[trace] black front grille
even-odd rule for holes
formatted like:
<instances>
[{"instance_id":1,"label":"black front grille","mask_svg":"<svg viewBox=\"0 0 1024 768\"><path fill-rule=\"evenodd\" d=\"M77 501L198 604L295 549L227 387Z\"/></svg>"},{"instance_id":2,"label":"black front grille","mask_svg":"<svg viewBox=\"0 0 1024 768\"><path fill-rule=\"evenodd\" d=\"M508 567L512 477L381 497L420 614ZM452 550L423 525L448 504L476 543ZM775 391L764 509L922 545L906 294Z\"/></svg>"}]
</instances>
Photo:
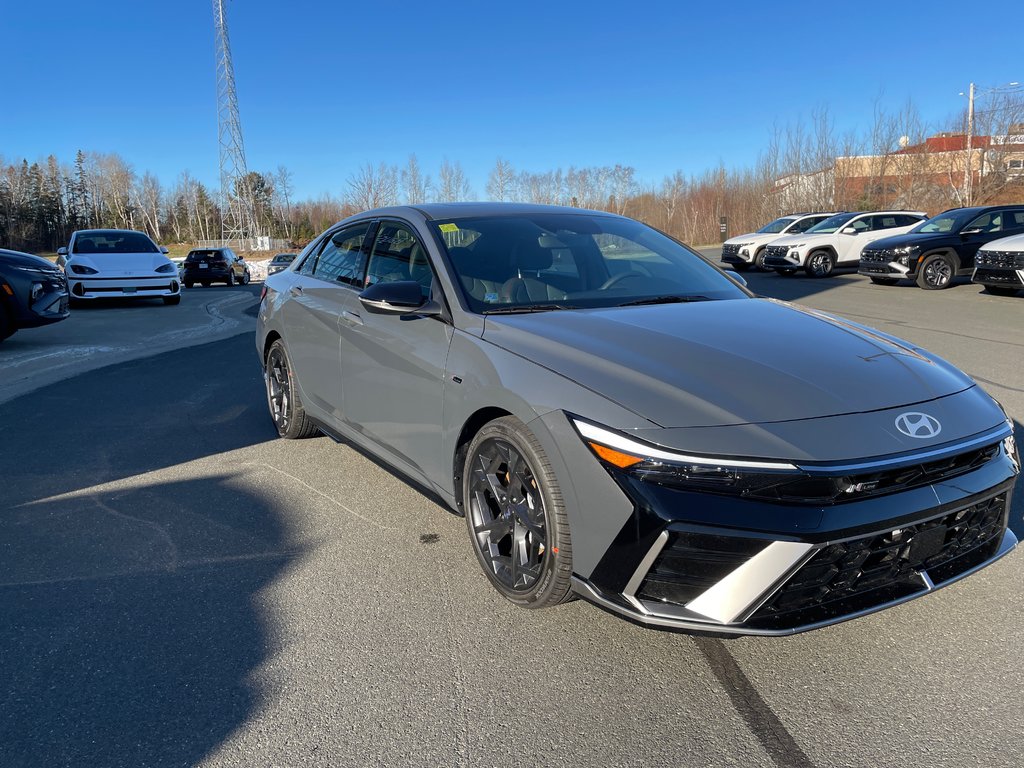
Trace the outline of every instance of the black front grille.
<instances>
[{"instance_id":1,"label":"black front grille","mask_svg":"<svg viewBox=\"0 0 1024 768\"><path fill-rule=\"evenodd\" d=\"M733 259L738 258L739 248L739 244L726 244L722 246L722 259L733 258Z\"/></svg>"},{"instance_id":2,"label":"black front grille","mask_svg":"<svg viewBox=\"0 0 1024 768\"><path fill-rule=\"evenodd\" d=\"M1024 268L1024 252L1000 251L986 251L982 250L977 253L975 259L975 264L980 267L990 267L1002 269L1013 269Z\"/></svg>"},{"instance_id":3,"label":"black front grille","mask_svg":"<svg viewBox=\"0 0 1024 768\"><path fill-rule=\"evenodd\" d=\"M982 268L977 268L973 276L974 282L1020 288L1024 283L1016 271L1006 270L997 270Z\"/></svg>"},{"instance_id":4,"label":"black front grille","mask_svg":"<svg viewBox=\"0 0 1024 768\"><path fill-rule=\"evenodd\" d=\"M782 481L778 484L760 486L745 495L749 497L785 503L819 505L849 502L945 481L979 468L999 455L1001 445L998 441L992 444L943 458L885 470L840 476L806 476Z\"/></svg>"},{"instance_id":5,"label":"black front grille","mask_svg":"<svg viewBox=\"0 0 1024 768\"><path fill-rule=\"evenodd\" d=\"M774 264L792 266L792 263L787 261L784 256L790 251L790 246L773 246L769 245L764 248L764 263L770 266Z\"/></svg>"},{"instance_id":6,"label":"black front grille","mask_svg":"<svg viewBox=\"0 0 1024 768\"><path fill-rule=\"evenodd\" d=\"M666 545L647 574L636 595L640 600L683 605L705 591L767 546L767 542L757 539L678 532L672 532Z\"/></svg>"},{"instance_id":7,"label":"black front grille","mask_svg":"<svg viewBox=\"0 0 1024 768\"><path fill-rule=\"evenodd\" d=\"M987 561L997 553L1006 523L1006 495L1000 495L969 507L928 520L884 532L823 547L777 592L747 622L753 627L771 629L798 627L866 610L927 591L922 571L938 586Z\"/></svg>"},{"instance_id":8,"label":"black front grille","mask_svg":"<svg viewBox=\"0 0 1024 768\"><path fill-rule=\"evenodd\" d=\"M896 259L893 251L889 249L866 249L862 251L860 259L863 262L887 263Z\"/></svg>"}]
</instances>

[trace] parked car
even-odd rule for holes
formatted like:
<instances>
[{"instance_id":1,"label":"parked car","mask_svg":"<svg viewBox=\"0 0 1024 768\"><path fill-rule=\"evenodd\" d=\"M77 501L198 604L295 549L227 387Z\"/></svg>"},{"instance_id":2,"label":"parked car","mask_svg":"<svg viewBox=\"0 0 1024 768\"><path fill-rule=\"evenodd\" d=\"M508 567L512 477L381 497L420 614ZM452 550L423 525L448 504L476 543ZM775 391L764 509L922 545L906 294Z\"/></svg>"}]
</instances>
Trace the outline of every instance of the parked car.
<instances>
[{"instance_id":1,"label":"parked car","mask_svg":"<svg viewBox=\"0 0 1024 768\"><path fill-rule=\"evenodd\" d=\"M281 253L274 256L267 265L267 274L268 276L284 270L295 260L297 254L289 253Z\"/></svg>"},{"instance_id":2,"label":"parked car","mask_svg":"<svg viewBox=\"0 0 1024 768\"><path fill-rule=\"evenodd\" d=\"M975 268L971 278L973 282L984 286L986 292L1002 296L1012 296L1024 288L1024 233L995 240L981 247L975 255Z\"/></svg>"},{"instance_id":3,"label":"parked car","mask_svg":"<svg viewBox=\"0 0 1024 768\"><path fill-rule=\"evenodd\" d=\"M1011 425L1000 406L964 373L912 344L814 310L760 299L688 248L637 221L607 213L545 206L473 202L370 210L339 222L309 244L292 268L267 278L258 312L256 346L264 371L270 416L282 438L303 438L323 432L365 451L465 515L470 546L493 588L520 607L552 607L574 593L638 622L670 628L741 634L788 634L856 617L916 597L967 575L1009 552L1018 541L1006 525L1019 462Z\"/></svg>"},{"instance_id":4,"label":"parked car","mask_svg":"<svg viewBox=\"0 0 1024 768\"><path fill-rule=\"evenodd\" d=\"M192 288L197 282L207 288L215 282L223 282L229 286L238 284L247 285L251 279L250 268L243 258L227 247L192 249L184 261L184 269L182 279L186 288Z\"/></svg>"},{"instance_id":5,"label":"parked car","mask_svg":"<svg viewBox=\"0 0 1024 768\"><path fill-rule=\"evenodd\" d=\"M58 249L59 259L63 260L72 302L108 298L161 298L165 304L178 304L180 300L180 285L175 264L166 256L167 248L157 246L145 233L131 230L80 230L72 233L68 247Z\"/></svg>"},{"instance_id":6,"label":"parked car","mask_svg":"<svg viewBox=\"0 0 1024 768\"><path fill-rule=\"evenodd\" d=\"M931 290L948 288L956 276L973 274L975 255L981 246L1012 234L1024 233L1024 205L1009 205L960 208L947 210L903 235L878 240L863 252L859 272L868 276L875 284L894 285L902 278L914 280L920 288Z\"/></svg>"},{"instance_id":7,"label":"parked car","mask_svg":"<svg viewBox=\"0 0 1024 768\"><path fill-rule=\"evenodd\" d=\"M46 325L66 319L69 315L69 294L64 273L50 261L28 254L0 248L0 342L18 330Z\"/></svg>"},{"instance_id":8,"label":"parked car","mask_svg":"<svg viewBox=\"0 0 1024 768\"><path fill-rule=\"evenodd\" d=\"M789 235L775 240L765 248L764 266L772 268L779 274L792 275L802 267L811 277L827 277L837 267L853 267L858 264L862 250L870 242L889 235L906 232L928 218L925 212L917 211L868 211L837 214L810 228L802 235Z\"/></svg>"},{"instance_id":9,"label":"parked car","mask_svg":"<svg viewBox=\"0 0 1024 768\"><path fill-rule=\"evenodd\" d=\"M776 219L755 232L740 235L726 240L723 245L721 258L722 262L730 264L738 271L744 271L752 267L760 269L764 267L763 262L766 245L782 236L800 234L836 213L818 213L798 213Z\"/></svg>"}]
</instances>

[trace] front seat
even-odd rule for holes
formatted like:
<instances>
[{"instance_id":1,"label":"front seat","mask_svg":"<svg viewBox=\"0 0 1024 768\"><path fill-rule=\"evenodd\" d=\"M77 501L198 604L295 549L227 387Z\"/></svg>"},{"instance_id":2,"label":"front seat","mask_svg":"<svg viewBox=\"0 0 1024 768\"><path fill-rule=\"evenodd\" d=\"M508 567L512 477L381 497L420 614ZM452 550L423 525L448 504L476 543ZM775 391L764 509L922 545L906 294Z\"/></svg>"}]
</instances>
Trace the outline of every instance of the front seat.
<instances>
[{"instance_id":1,"label":"front seat","mask_svg":"<svg viewBox=\"0 0 1024 768\"><path fill-rule=\"evenodd\" d=\"M506 281L501 289L501 296L512 303L532 303L566 299L567 295L564 291L540 279L538 274L552 266L553 256L550 249L541 247L535 239L529 238L516 244L512 250L512 266L518 275Z\"/></svg>"}]
</instances>

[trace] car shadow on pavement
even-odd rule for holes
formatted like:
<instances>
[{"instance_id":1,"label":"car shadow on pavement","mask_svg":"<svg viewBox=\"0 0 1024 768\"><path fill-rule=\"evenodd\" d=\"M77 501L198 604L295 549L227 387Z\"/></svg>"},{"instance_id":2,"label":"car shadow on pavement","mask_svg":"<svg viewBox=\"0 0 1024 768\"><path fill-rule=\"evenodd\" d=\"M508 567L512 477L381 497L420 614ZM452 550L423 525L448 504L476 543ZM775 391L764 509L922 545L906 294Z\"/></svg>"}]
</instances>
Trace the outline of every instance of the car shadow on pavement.
<instances>
[{"instance_id":1,"label":"car shadow on pavement","mask_svg":"<svg viewBox=\"0 0 1024 768\"><path fill-rule=\"evenodd\" d=\"M0 405L4 436L0 449L4 477L0 529L0 684L0 765L189 765L198 763L259 709L258 669L274 651L271 612L260 606L260 595L305 549L273 503L247 492L231 452L277 438L264 407L261 375L249 334L209 344L95 370Z\"/></svg>"}]
</instances>

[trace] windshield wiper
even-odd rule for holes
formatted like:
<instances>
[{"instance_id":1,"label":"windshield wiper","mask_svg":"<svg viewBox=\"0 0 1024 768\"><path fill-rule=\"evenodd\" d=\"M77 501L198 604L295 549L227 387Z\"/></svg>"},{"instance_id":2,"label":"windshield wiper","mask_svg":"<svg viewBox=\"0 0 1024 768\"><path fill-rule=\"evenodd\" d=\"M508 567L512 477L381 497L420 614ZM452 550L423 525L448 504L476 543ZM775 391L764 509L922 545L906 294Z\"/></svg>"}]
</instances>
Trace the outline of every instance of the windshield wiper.
<instances>
[{"instance_id":1,"label":"windshield wiper","mask_svg":"<svg viewBox=\"0 0 1024 768\"><path fill-rule=\"evenodd\" d=\"M632 306L661 304L680 303L707 301L711 300L709 297L701 295L676 295L664 295L660 296L643 298L622 303L617 305L621 307Z\"/></svg>"},{"instance_id":2,"label":"windshield wiper","mask_svg":"<svg viewBox=\"0 0 1024 768\"><path fill-rule=\"evenodd\" d=\"M579 309L575 306L562 304L536 304L538 305L518 306L506 306L485 310L481 313L485 315L496 314L506 314L527 313Z\"/></svg>"}]
</instances>

